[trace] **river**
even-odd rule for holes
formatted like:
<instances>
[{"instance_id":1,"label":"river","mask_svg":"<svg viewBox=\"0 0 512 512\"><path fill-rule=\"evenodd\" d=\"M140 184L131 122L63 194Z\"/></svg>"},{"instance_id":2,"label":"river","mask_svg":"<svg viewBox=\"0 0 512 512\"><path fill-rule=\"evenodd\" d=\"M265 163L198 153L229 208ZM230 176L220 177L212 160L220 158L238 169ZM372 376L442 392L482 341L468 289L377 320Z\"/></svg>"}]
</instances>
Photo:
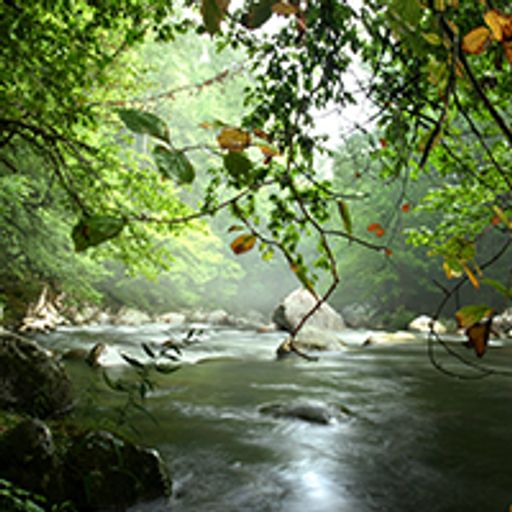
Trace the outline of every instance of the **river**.
<instances>
[{"instance_id":1,"label":"river","mask_svg":"<svg viewBox=\"0 0 512 512\"><path fill-rule=\"evenodd\" d=\"M424 512L507 512L512 504L512 377L497 375L477 380L457 380L435 370L427 357L426 342L422 339L398 345L356 348L337 353L326 353L315 363L296 358L277 362L273 353L283 334L203 327L199 342L184 349L181 369L168 375L155 374L156 386L144 403L150 415L134 410L129 422L138 430L134 440L159 449L172 473L174 488L171 500L137 505L129 512L244 512ZM170 336L181 337L185 331L171 331L167 325L153 324L140 327L107 327L65 328L39 339L45 346L60 349L92 345L101 340L109 345L103 361L112 380L128 374L130 370L119 355L120 350L144 361L143 342L156 346ZM106 388L100 373L79 362L67 363L80 398L75 416L80 421L105 421L126 398ZM260 407L273 402L310 404L351 410L326 426L297 419L273 417L260 412ZM505 369L512 368L512 343L504 342L489 350L483 362ZM369 333L347 330L347 338L361 338ZM443 362L468 374L450 358Z\"/></svg>"}]
</instances>

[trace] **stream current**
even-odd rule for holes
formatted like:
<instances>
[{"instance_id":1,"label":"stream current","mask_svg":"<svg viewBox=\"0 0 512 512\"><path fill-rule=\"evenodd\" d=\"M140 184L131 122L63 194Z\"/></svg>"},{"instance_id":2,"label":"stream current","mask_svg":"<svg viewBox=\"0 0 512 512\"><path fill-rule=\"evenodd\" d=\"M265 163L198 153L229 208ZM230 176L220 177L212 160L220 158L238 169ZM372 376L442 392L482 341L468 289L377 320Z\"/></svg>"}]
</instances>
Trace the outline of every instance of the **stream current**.
<instances>
[{"instance_id":1,"label":"stream current","mask_svg":"<svg viewBox=\"0 0 512 512\"><path fill-rule=\"evenodd\" d=\"M129 421L138 433L133 437L139 443L159 449L174 478L172 499L134 506L129 512L389 512L507 512L512 504L512 377L498 375L476 380L459 380L440 373L430 364L424 339L391 346L373 346L323 354L317 363L295 358L276 362L274 349L283 338L283 333L259 334L255 332L203 327L200 341L184 349L181 369L171 374L154 374L155 387L144 403L150 415L134 410ZM188 327L172 331L168 325L154 324L138 327L109 327L65 328L38 339L45 346L59 351L104 342L109 346L101 361L111 379L126 378L132 371L119 354L123 352L143 361L148 359L141 347L142 341L156 347L171 336L182 337ZM115 411L127 398L107 388L99 371L78 361L66 363L79 398L75 415L78 421L99 423L115 416ZM349 409L352 413L324 426L292 418L277 418L261 413L260 407L273 403L296 403ZM503 369L512 369L512 342L503 342L487 352L484 363ZM443 364L462 373L472 375L451 358L441 357ZM347 340L359 342L370 333L346 330ZM461 353L472 360L473 354L460 346Z\"/></svg>"}]
</instances>

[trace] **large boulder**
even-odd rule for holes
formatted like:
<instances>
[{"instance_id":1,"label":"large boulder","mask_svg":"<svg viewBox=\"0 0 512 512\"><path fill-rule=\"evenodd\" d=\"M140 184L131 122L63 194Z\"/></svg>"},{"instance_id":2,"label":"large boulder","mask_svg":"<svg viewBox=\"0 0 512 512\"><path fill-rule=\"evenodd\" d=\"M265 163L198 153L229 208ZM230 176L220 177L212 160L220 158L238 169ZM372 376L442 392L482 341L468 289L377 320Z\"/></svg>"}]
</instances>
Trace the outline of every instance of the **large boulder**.
<instances>
[{"instance_id":1,"label":"large boulder","mask_svg":"<svg viewBox=\"0 0 512 512\"><path fill-rule=\"evenodd\" d=\"M82 510L94 511L117 510L124 510L135 503L142 501L148 501L171 494L171 481L161 458L155 450L143 448L105 431L92 431L74 438L64 460L64 470L66 477L66 495Z\"/></svg>"},{"instance_id":2,"label":"large boulder","mask_svg":"<svg viewBox=\"0 0 512 512\"><path fill-rule=\"evenodd\" d=\"M11 333L0 334L0 374L1 378L0 395L0 407L26 413L30 415L42 418L61 414L71 409L73 401L72 397L71 382L64 368L46 351L33 341Z\"/></svg>"},{"instance_id":3,"label":"large boulder","mask_svg":"<svg viewBox=\"0 0 512 512\"><path fill-rule=\"evenodd\" d=\"M22 421L6 432L0 438L0 476L22 488L35 494L44 496L51 501L61 501L63 497L63 487L62 473L59 469L59 461L53 435L47 425L40 420L30 418Z\"/></svg>"},{"instance_id":4,"label":"large boulder","mask_svg":"<svg viewBox=\"0 0 512 512\"><path fill-rule=\"evenodd\" d=\"M272 318L273 322L281 329L291 332L296 328L306 314L317 304L317 300L312 293L303 288L299 288L289 294L284 300L274 311ZM307 321L305 325L319 329L331 330L340 330L346 328L342 316L326 303L323 303L317 311Z\"/></svg>"},{"instance_id":5,"label":"large boulder","mask_svg":"<svg viewBox=\"0 0 512 512\"><path fill-rule=\"evenodd\" d=\"M122 511L137 503L171 495L171 483L168 473L157 451L144 448L106 431L77 431L76 427L66 429L61 426L53 433L46 424L39 420L27 418L0 436L0 477L32 493L44 496L49 506L71 501L74 510L91 512Z\"/></svg>"}]
</instances>

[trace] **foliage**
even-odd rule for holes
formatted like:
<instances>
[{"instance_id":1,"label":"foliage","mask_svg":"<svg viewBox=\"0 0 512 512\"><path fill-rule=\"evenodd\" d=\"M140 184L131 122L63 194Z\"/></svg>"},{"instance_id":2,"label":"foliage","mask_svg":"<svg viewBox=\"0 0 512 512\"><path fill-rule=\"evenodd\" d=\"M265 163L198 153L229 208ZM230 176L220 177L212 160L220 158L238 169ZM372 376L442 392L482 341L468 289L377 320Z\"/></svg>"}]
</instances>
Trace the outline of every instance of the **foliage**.
<instances>
[{"instance_id":1,"label":"foliage","mask_svg":"<svg viewBox=\"0 0 512 512\"><path fill-rule=\"evenodd\" d=\"M5 512L43 512L44 510L42 503L43 499L37 496L33 496L32 493L26 491L5 480L0 479L0 504Z\"/></svg>"},{"instance_id":2,"label":"foliage","mask_svg":"<svg viewBox=\"0 0 512 512\"><path fill-rule=\"evenodd\" d=\"M258 248L265 259L279 251L299 282L325 301L344 278L337 254L340 240L372 251L399 270L374 270L400 302L418 270L430 270L430 264L394 245L389 215L408 215L412 202L421 216L420 226L411 227L408 236L413 245L430 247L430 255L438 257L437 272L444 270L446 279L461 278L455 285L438 282L444 296L441 306L467 281L479 289L491 265L506 253L511 243L512 191L509 158L512 135L508 97L512 78L506 60L510 60L510 15L506 1L476 2L400 0L364 0L357 9L345 1L251 1L238 10L225 1L203 0L194 19L193 10L173 11L167 2L139 0L127 3L116 0L101 8L84 2L49 9L42 1L23 9L21 24L15 3L2 6L8 42L1 51L12 79L5 87L5 117L2 121L2 164L11 179L18 171L12 152L23 144L45 161L44 177L53 176L66 198L61 201L75 217L75 241L80 249L99 244L95 255L114 257L136 268L143 259L166 265L165 251L153 251L158 239L179 232L178 226L228 209L239 221L244 233L231 241L236 254ZM144 37L151 25L160 37L170 38L190 27L216 42L218 49L244 50L242 65L252 79L243 92L226 100L244 103L244 110L228 119L217 119L214 108L206 110L211 119L201 119L205 135L177 135L182 125L158 104L176 95L172 90L152 97L112 99L112 90L119 94L120 60L131 56L123 51ZM380 211L353 206L365 193L352 169L340 189L318 162L330 153L314 130L314 113L334 105L341 111L357 101L346 77L356 60L365 69L356 82L372 106L371 121L353 123L355 132L374 132L365 151L374 159L375 185L397 182L403 188L399 203L387 204L383 195ZM119 120L113 106L128 129L137 133L136 143L156 160L156 166L146 157L122 149ZM406 197L411 182L423 176L432 177L434 184L421 196ZM481 259L488 233L501 245L487 260ZM200 88L223 82L229 70L195 85ZM130 82L129 92L136 90L133 73L121 78ZM414 269L410 276L400 275L400 268ZM98 228L98 215L110 228ZM92 227L93 237L84 235ZM13 63L21 58L19 70Z\"/></svg>"}]
</instances>

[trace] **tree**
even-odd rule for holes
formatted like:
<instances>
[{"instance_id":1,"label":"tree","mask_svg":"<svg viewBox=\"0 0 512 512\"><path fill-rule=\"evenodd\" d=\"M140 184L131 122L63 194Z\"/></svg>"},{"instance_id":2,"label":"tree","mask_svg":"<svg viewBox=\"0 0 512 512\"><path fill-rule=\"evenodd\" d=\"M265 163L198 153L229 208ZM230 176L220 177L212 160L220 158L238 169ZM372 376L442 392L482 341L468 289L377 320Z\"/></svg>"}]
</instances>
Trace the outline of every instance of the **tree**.
<instances>
[{"instance_id":1,"label":"tree","mask_svg":"<svg viewBox=\"0 0 512 512\"><path fill-rule=\"evenodd\" d=\"M294 1L265 0L249 2L239 10L229 9L229 2L200 1L201 23L192 17L183 22L179 11L166 10L159 2L113 2L111 11L79 2L80 22L70 24L78 33L90 17L101 27L93 41L99 42L107 30L118 44L110 59L144 35L150 25L162 36L190 27L211 35L221 47L243 48L246 53L244 65L254 80L244 95L247 112L238 123L213 120L204 126L212 131L209 143L200 143L218 162L210 165L203 201L195 211L159 203L130 199L129 207L107 198L90 172L86 172L75 150L51 124L41 133L30 124L25 128L24 110L13 112L3 123L4 145L11 146L15 136L36 147L41 144L43 154L82 217L75 227L75 243L81 248L98 245L130 229L140 238L137 225L171 227L228 209L241 221L231 247L238 254L259 246L264 257L280 251L300 282L318 296L318 307L334 292L341 278L333 245L340 238L375 251L385 258L393 258L391 247L381 241L384 229L382 219L367 219L368 232L363 235L353 231L352 205L354 194L334 189L331 178L316 166L320 155L327 154L321 137L313 135L314 111L334 105L341 109L355 102L355 93L344 79L357 59L365 71L358 77L358 87L374 105L370 124L355 123L354 130L379 131L368 151L377 162L381 179L405 182L421 175L436 173L444 185L428 192L424 203L443 215L435 229L418 230L411 240L426 245L441 258L447 278L462 273L462 280L479 287L486 262L480 262L478 240L490 229L503 241L488 263L504 255L511 244L511 181L508 157L512 140L506 94L510 89L511 15L499 10L507 8L507 2L460 3L454 0L421 2L414 0L364 1L358 10L345 1ZM179 147L169 135L168 121L143 109L125 109L119 113L127 129L148 135L159 173L179 184L193 183L196 173L189 158L190 144ZM74 134L84 122L98 123L99 112L83 98L92 84L99 84L94 74L84 73L86 82L64 90L74 100L61 111L60 125ZM31 38L8 26L10 37L3 59L21 42L31 69L41 61ZM68 8L49 9L38 3L27 10L35 27L41 28L40 17L48 14L69 21ZM111 210L108 218L93 216L78 190L87 189L90 203ZM55 164L55 146L76 164L69 169ZM321 291L315 291L316 269L326 269L331 281L320 283ZM157 174L144 172L131 193L136 194ZM122 182L114 170L120 160L110 156L110 181ZM92 52L92 61L103 75L108 66ZM65 48L74 48L79 37L60 40ZM92 155L97 142L78 140ZM47 110L39 108L43 120L54 115L51 105ZM70 58L64 69L76 74L75 61ZM303 252L306 238L308 247L316 247L315 254ZM454 291L441 283L447 300ZM90 64L79 59L81 72ZM23 84L14 83L13 91L23 90ZM18 28L10 11L9 22ZM29 95L29 105L39 97ZM508 294L503 282L498 288ZM265 23L278 20L273 28Z\"/></svg>"}]
</instances>

